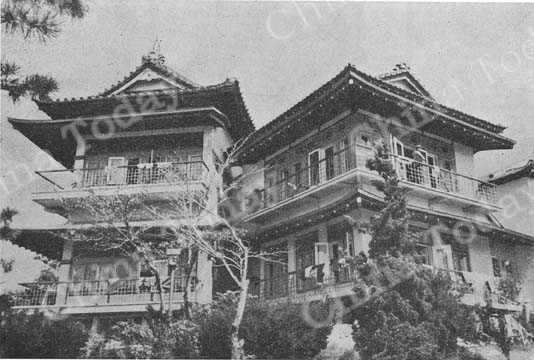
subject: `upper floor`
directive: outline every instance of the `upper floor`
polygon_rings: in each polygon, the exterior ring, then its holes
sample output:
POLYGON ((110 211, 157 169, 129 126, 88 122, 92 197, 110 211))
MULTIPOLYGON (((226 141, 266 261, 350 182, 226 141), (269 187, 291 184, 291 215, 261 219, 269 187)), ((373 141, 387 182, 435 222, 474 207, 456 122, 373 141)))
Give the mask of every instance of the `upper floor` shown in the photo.
POLYGON ((234 142, 252 132, 254 128, 243 100, 237 81, 228 79, 219 84, 204 87, 196 84, 166 66, 164 57, 154 51, 144 57, 141 65, 121 81, 98 95, 85 98, 57 101, 37 101, 38 108, 51 117, 46 120, 8 119, 13 126, 64 166, 64 170, 41 169, 37 172, 43 179, 37 182, 33 195, 34 200, 50 211, 60 213, 65 211, 62 205, 63 199, 84 197, 89 194, 104 195, 136 193, 142 192, 152 199, 160 200, 177 191, 201 189, 212 185, 216 164, 223 159, 227 150, 234 142))
POLYGON ((398 85, 399 78, 391 74, 383 81, 364 74, 349 65, 337 76, 276 119, 254 133, 241 154, 245 167, 252 175, 243 180, 245 219, 261 225, 271 224, 285 217, 298 216, 346 196, 358 188, 380 195, 373 183, 381 178, 367 167, 367 161, 372 158, 377 144, 384 144, 389 151, 390 159, 402 186, 409 188, 408 199, 412 206, 485 220, 488 214, 498 210, 495 185, 472 176, 474 154, 478 151, 513 147, 513 141, 499 134, 504 128, 445 107, 432 100, 427 93, 417 91, 418 86, 398 85))

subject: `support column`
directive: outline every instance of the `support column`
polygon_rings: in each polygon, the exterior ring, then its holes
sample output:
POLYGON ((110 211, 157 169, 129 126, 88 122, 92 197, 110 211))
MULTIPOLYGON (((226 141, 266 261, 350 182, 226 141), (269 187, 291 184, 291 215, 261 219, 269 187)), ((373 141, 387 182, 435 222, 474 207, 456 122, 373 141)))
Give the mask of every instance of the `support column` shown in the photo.
POLYGON ((72 240, 66 240, 63 246, 63 250, 62 259, 58 271, 58 276, 60 284, 58 285, 56 297, 56 305, 61 305, 66 304, 66 299, 68 284, 66 283, 70 280, 69 278, 71 266, 74 241, 72 240))
MULTIPOLYGON (((321 259, 318 260, 324 263, 323 271, 325 279, 329 279, 331 278, 331 274, 330 259, 331 259, 329 246, 327 246, 324 254, 319 254, 325 256, 321 259)), ((318 229, 318 242, 328 244, 328 240, 327 229, 326 223, 321 223, 318 229)))
POLYGON ((297 277, 296 273, 296 240, 292 235, 287 241, 287 260, 288 282, 288 294, 290 297, 295 295, 296 291, 296 285, 297 287, 296 281, 297 277))
MULTIPOLYGON (((77 143, 75 157, 74 162, 74 166, 73 164, 74 169, 83 169, 84 166, 86 145, 81 143, 81 141, 78 141, 77 143)), ((84 140, 85 142, 88 140, 84 140)))
POLYGON ((264 299, 264 295, 265 277, 265 261, 264 259, 260 259, 259 264, 259 275, 260 279, 259 288, 259 297, 260 299, 264 299))
POLYGON ((292 237, 288 239, 287 243, 288 259, 287 258, 288 264, 288 273, 295 272, 296 270, 296 242, 294 237, 292 237))

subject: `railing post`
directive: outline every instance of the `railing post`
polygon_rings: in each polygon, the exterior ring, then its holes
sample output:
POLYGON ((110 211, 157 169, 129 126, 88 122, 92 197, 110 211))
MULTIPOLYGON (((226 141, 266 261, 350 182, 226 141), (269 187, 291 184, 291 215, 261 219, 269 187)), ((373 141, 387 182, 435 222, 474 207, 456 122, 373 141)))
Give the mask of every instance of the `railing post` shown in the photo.
POLYGON ((111 294, 110 289, 110 281, 108 280, 106 280, 107 290, 106 288, 107 296, 106 302, 109 303, 110 303, 110 298, 111 294))
POLYGON ((69 292, 71 288, 70 283, 65 283, 65 290, 64 305, 67 305, 69 294, 69 292))

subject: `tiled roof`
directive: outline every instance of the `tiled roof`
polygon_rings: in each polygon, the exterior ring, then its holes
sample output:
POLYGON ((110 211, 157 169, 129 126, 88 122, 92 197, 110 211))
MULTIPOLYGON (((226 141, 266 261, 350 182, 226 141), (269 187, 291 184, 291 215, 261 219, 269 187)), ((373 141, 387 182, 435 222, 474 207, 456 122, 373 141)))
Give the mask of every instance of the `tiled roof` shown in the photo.
POLYGON ((144 59, 142 64, 129 74, 120 81, 113 85, 108 89, 105 90, 97 96, 109 96, 132 80, 147 68, 161 75, 169 78, 188 89, 192 89, 202 87, 182 75, 174 71, 174 70, 160 62, 151 61, 146 59, 144 59))
MULTIPOLYGON (((247 146, 257 143, 269 136, 287 127, 288 122, 292 121, 295 117, 301 114, 303 110, 314 106, 320 99, 325 98, 336 89, 345 88, 348 83, 352 81, 359 85, 367 87, 371 86, 375 88, 385 96, 396 102, 400 101, 411 102, 432 110, 449 117, 449 121, 456 119, 476 128, 492 133, 497 137, 504 131, 505 127, 500 125, 493 124, 489 122, 462 112, 440 104, 430 98, 405 90, 362 72, 349 63, 343 70, 322 86, 314 91, 295 105, 259 129, 251 136, 247 142, 247 146)), ((509 141, 513 144, 511 140, 502 138, 509 141)))
POLYGON ((498 185, 506 183, 510 181, 524 177, 534 177, 534 159, 530 159, 518 166, 510 167, 504 171, 489 175, 489 181, 493 183, 498 185))
POLYGON ((393 70, 389 72, 382 74, 377 77, 378 79, 386 82, 392 79, 402 77, 404 76, 408 78, 423 95, 428 98, 433 99, 430 94, 422 84, 420 80, 416 77, 409 71, 411 69, 404 63, 400 64, 397 64, 393 70))

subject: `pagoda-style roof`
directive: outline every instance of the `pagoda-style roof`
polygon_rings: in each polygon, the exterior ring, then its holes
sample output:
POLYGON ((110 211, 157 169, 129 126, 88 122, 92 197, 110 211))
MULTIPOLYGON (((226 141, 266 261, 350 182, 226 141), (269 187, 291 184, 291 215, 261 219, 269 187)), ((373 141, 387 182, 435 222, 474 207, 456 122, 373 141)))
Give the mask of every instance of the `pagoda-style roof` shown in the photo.
POLYGON ((523 161, 520 165, 516 166, 512 166, 502 172, 498 172, 490 175, 488 181, 497 185, 504 184, 511 181, 526 177, 534 178, 534 159, 529 159, 527 162, 523 161))
POLYGON ((410 91, 360 71, 349 63, 340 73, 285 112, 255 132, 248 140, 241 155, 244 161, 255 161, 286 146, 313 129, 319 129, 321 125, 348 110, 355 111, 362 109, 380 115, 386 119, 395 116, 408 126, 413 125, 406 115, 406 109, 410 109, 409 114, 417 120, 418 130, 435 134, 472 147, 475 151, 512 148, 515 142, 501 135, 505 128, 438 103, 431 98, 415 91, 410 91))
MULTIPOLYGON (((56 119, 40 120, 8 118, 9 122, 20 132, 42 149, 48 152, 59 162, 68 169, 72 168, 74 164, 77 142, 76 137, 69 131, 64 130, 79 124, 76 128, 81 137, 89 142, 98 140, 92 133, 92 124, 109 118, 109 116, 94 116, 65 119, 56 119)), ((173 133, 173 128, 182 127, 194 127, 210 125, 221 126, 228 128, 232 128, 231 120, 214 107, 192 107, 171 111, 161 111, 146 113, 138 117, 131 125, 124 129, 116 126, 111 138, 120 138, 126 135, 132 137, 146 135, 163 135, 173 133)), ((117 115, 116 119, 128 123, 131 119, 129 115, 121 116, 117 115)))
MULTIPOLYGON (((76 140, 65 128, 73 123, 84 138, 91 138, 92 122, 100 122, 106 127, 110 119, 114 120, 124 117, 130 118, 136 116, 135 126, 115 126, 114 132, 130 132, 139 130, 170 129, 177 127, 213 124, 224 127, 235 140, 242 139, 255 130, 243 99, 238 81, 234 79, 226 79, 223 83, 207 86, 198 85, 165 65, 165 59, 156 48, 142 58, 142 64, 120 81, 96 96, 58 100, 34 100, 40 109, 52 119, 29 120, 25 119, 8 119, 14 127, 42 149, 49 151, 54 158, 68 168, 73 165, 76 148, 76 140)), ((126 118, 122 123, 130 123, 126 118)), ((101 131, 110 131, 109 128, 101 131)))
POLYGON ((128 110, 134 115, 141 115, 145 112, 167 112, 187 108, 202 108, 213 107, 229 118, 229 126, 228 130, 234 139, 242 138, 254 130, 254 126, 250 118, 241 93, 238 80, 228 79, 222 83, 215 85, 191 88, 174 88, 136 92, 129 92, 113 95, 97 96, 93 97, 65 99, 61 101, 36 101, 39 108, 55 120, 64 119, 88 118, 100 116, 107 116, 112 117, 115 113, 123 114, 128 110))

